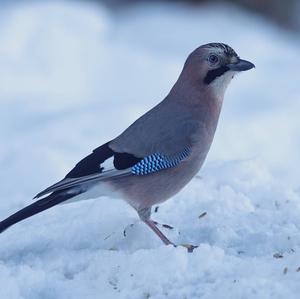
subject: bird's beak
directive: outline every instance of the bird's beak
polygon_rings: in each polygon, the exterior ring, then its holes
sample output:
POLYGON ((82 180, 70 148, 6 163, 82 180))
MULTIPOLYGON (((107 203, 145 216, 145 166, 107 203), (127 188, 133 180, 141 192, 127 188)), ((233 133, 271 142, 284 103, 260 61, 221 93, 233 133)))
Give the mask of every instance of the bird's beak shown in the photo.
POLYGON ((230 70, 235 71, 245 71, 249 70, 256 67, 255 66, 253 63, 252 63, 248 61, 241 59, 239 59, 236 63, 232 63, 227 65, 230 70))

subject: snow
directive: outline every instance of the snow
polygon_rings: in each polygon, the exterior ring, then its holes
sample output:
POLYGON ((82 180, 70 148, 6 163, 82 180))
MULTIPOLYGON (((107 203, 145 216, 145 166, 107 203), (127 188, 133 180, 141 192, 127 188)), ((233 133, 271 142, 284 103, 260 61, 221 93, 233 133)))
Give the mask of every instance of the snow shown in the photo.
POLYGON ((216 137, 206 164, 197 177, 181 192, 172 199, 161 205, 153 216, 154 220, 174 226, 173 230, 161 228, 176 243, 192 243, 200 246, 191 255, 182 247, 174 248, 162 245, 159 239, 143 224, 138 221, 136 213, 122 201, 103 198, 56 207, 23 222, 0 235, 0 274, 1 298, 106 298, 154 299, 167 298, 177 299, 212 298, 298 298, 300 290, 300 197, 299 193, 300 133, 299 127, 300 89, 298 82, 300 63, 299 57, 300 39, 260 18, 231 7, 209 5, 200 8, 175 5, 143 4, 113 13, 102 6, 81 3, 47 1, 36 3, 22 3, 3 5, 0 14, 0 120, 0 175, 1 185, 0 220, 29 203, 36 193, 58 180, 80 159, 96 147, 115 136, 140 115, 164 97, 176 79, 189 52, 201 44, 213 41, 221 41, 230 44, 242 58, 254 61, 256 69, 238 76, 232 83, 227 93, 216 137))

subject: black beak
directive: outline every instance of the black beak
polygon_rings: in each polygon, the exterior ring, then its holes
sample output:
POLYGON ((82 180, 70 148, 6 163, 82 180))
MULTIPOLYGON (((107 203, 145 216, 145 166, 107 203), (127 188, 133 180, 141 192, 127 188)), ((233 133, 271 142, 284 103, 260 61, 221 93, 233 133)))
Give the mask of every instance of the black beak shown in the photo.
POLYGON ((237 63, 227 64, 228 68, 233 71, 245 71, 249 70, 256 67, 255 66, 253 63, 252 63, 248 61, 241 59, 239 59, 237 63))

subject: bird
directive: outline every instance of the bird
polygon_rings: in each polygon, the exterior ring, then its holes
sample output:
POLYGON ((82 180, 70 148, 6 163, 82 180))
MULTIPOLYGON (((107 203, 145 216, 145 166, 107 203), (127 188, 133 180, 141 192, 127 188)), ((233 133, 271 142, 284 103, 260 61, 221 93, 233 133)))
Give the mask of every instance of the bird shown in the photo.
MULTIPOLYGON (((167 245, 177 246, 165 236, 159 228, 156 222, 151 219, 151 207, 169 199, 179 192, 200 170, 210 149, 214 137, 226 90, 231 81, 237 73, 251 69, 256 66, 249 61, 241 59, 233 49, 225 43, 213 42, 198 47, 187 57, 182 70, 177 80, 165 98, 153 108, 140 117, 118 136, 95 149, 87 156, 81 160, 67 174, 62 180, 40 192, 33 198, 37 200, 0 222, 0 234, 14 224, 59 204, 80 200, 105 196, 121 198, 137 211, 139 218, 167 245)), ((189 251, 196 247, 188 247, 189 251)))

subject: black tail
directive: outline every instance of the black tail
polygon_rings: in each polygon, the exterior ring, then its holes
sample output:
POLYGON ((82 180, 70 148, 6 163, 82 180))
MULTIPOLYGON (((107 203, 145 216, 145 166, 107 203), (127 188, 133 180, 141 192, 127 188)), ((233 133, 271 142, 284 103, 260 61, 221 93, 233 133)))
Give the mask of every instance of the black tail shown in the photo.
POLYGON ((15 213, 4 220, 0 222, 0 233, 1 233, 8 228, 13 225, 23 220, 43 211, 50 208, 71 198, 81 193, 81 192, 74 193, 70 193, 59 191, 61 192, 54 192, 45 198, 39 200, 15 213))

